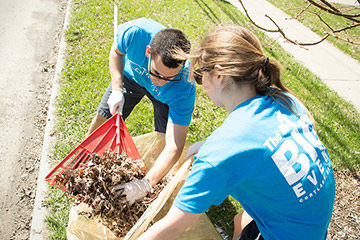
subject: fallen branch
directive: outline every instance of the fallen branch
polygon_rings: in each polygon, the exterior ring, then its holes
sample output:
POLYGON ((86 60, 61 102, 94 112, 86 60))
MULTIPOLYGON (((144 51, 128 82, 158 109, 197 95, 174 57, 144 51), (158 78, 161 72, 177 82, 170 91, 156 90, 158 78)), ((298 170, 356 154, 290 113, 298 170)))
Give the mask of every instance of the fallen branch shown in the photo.
MULTIPOLYGON (((273 23, 276 29, 270 29, 263 27, 259 25, 253 20, 249 14, 247 9, 244 5, 242 0, 238 0, 244 11, 246 16, 253 25, 258 28, 266 32, 275 33, 279 33, 284 39, 293 44, 300 46, 309 46, 316 45, 324 41, 330 36, 332 36, 343 41, 356 45, 360 45, 360 42, 356 42, 350 39, 344 38, 339 36, 338 33, 344 32, 347 30, 355 28, 360 26, 360 20, 356 19, 360 16, 360 14, 347 14, 341 11, 325 0, 320 0, 325 6, 322 5, 312 0, 306 0, 310 3, 303 9, 293 18, 296 19, 306 11, 312 12, 309 10, 310 6, 314 6, 319 9, 319 13, 311 12, 318 16, 320 22, 326 25, 330 30, 329 32, 325 32, 323 36, 320 36, 320 40, 311 42, 300 42, 287 36, 283 29, 278 25, 276 21, 266 14, 265 16, 273 23), (325 11, 336 16, 343 17, 355 23, 351 25, 341 28, 335 29, 320 16, 320 11, 325 11)), ((359 2, 360 0, 356 0, 359 2)))

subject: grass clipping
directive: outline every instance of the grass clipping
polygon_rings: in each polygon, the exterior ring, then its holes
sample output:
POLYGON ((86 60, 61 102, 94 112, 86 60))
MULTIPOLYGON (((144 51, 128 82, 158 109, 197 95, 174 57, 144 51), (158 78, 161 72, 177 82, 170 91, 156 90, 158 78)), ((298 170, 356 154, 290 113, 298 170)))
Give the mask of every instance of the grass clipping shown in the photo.
POLYGON ((73 170, 68 169, 58 178, 58 182, 62 182, 62 187, 67 188, 67 193, 77 199, 76 204, 84 202, 92 207, 93 212, 82 214, 88 214, 88 217, 99 216, 105 226, 107 226, 116 236, 120 238, 124 237, 145 211, 150 204, 157 196, 164 187, 165 181, 160 182, 154 187, 154 191, 146 196, 142 199, 136 201, 132 204, 129 203, 124 195, 116 196, 114 186, 128 182, 135 177, 141 180, 145 175, 145 167, 142 160, 134 160, 125 155, 120 154, 109 151, 105 151, 102 157, 95 154, 84 164, 80 168, 73 170))

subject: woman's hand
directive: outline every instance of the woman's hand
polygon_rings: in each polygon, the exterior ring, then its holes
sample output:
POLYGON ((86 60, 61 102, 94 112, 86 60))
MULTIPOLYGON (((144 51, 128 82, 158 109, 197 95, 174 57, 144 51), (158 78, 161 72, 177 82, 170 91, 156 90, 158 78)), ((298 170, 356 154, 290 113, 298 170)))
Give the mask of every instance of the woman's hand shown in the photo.
POLYGON ((205 142, 206 141, 198 141, 200 142, 196 142, 190 146, 187 153, 185 158, 187 159, 198 152, 201 147, 205 142))

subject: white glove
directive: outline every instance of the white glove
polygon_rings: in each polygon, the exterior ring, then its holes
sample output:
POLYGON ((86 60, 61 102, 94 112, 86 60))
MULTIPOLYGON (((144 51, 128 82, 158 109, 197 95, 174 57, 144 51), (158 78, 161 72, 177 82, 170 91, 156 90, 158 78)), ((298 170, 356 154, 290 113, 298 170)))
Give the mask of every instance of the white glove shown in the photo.
POLYGON ((146 196, 148 192, 152 192, 152 187, 150 183, 144 178, 140 180, 136 178, 132 178, 134 179, 124 184, 120 184, 115 186, 116 194, 118 196, 122 195, 126 195, 127 201, 131 204, 132 204, 137 200, 142 198, 146 196))
POLYGON ((198 141, 200 142, 196 142, 190 146, 187 152, 185 159, 187 159, 198 152, 201 147, 205 142, 206 141, 198 141))
POLYGON ((115 89, 117 90, 113 90, 107 102, 111 113, 113 115, 117 113, 115 112, 119 112, 121 115, 122 113, 124 103, 124 99, 123 90, 121 89, 115 89))

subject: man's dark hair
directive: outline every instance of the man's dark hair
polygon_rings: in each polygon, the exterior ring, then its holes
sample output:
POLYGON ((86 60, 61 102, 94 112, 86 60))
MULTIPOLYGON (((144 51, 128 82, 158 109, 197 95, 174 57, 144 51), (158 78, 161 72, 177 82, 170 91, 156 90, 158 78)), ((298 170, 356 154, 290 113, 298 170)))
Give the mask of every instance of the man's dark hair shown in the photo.
POLYGON ((167 28, 158 32, 155 36, 151 43, 151 51, 153 57, 160 55, 164 65, 170 68, 176 68, 187 59, 182 57, 176 57, 176 53, 182 52, 188 54, 190 53, 191 44, 189 38, 180 30, 171 28, 167 28))

